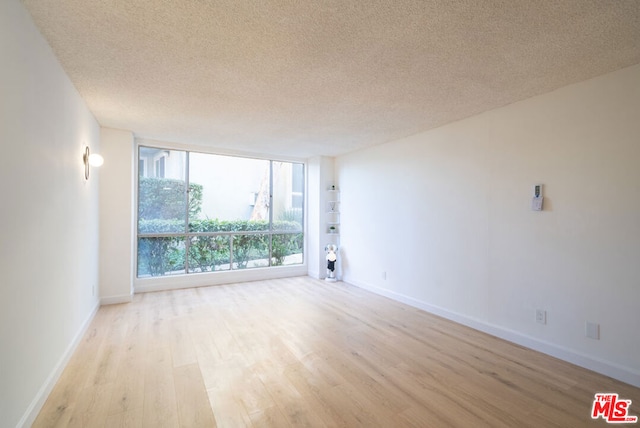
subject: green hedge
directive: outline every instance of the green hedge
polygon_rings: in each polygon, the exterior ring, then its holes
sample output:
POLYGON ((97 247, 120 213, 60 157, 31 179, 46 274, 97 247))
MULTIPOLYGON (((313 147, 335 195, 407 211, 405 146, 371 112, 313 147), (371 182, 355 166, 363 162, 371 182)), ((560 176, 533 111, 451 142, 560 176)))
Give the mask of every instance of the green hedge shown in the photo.
MULTIPOLYGON (((176 271, 185 270, 185 236, 178 237, 140 237, 138 245, 138 276, 148 275, 157 276, 176 271)), ((190 241, 188 258, 190 271, 203 272, 217 270, 230 263, 230 236, 221 235, 217 236, 195 236, 190 241)), ((286 256, 303 252, 303 234, 289 232, 301 231, 301 225, 294 221, 273 221, 271 265, 282 265, 286 256)), ((233 235, 233 261, 238 269, 246 268, 251 260, 269 259, 269 233, 259 234, 245 234, 239 233, 233 235)), ((262 231, 267 232, 269 227, 268 221, 253 221, 249 220, 221 221, 217 219, 193 220, 188 226, 191 233, 262 231)), ((184 231, 184 220, 148 220, 140 219, 139 224, 139 233, 157 234, 164 233, 179 233, 184 231)))
MULTIPOLYGON (((141 219, 185 219, 185 212, 186 184, 184 180, 164 178, 144 177, 139 177, 139 208, 138 217, 141 219)), ((201 213, 203 185, 194 183, 189 183, 189 218, 195 218, 201 213)))
MULTIPOLYGON (((230 221, 214 219, 206 219, 204 220, 193 220, 189 222, 189 232, 194 233, 236 232, 241 231, 269 231, 269 223, 265 220, 236 220, 230 221)), ((156 219, 151 220, 139 219, 139 234, 180 233, 184 231, 185 223, 183 220, 177 219, 166 220, 156 219)), ((302 229, 300 223, 293 221, 273 221, 273 231, 277 231, 290 232, 302 229)))
POLYGON ((177 237, 145 238, 141 237, 138 241, 138 276, 142 276, 146 275, 157 276, 176 271, 184 270, 185 266, 184 259, 185 246, 183 237, 177 237))
MULTIPOLYGON (((207 219, 203 220, 193 220, 189 222, 189 232, 226 232, 249 231, 269 231, 269 224, 267 220, 236 220, 230 221, 214 219, 207 219)), ((292 231, 301 230, 301 224, 294 221, 285 221, 281 220, 273 222, 273 231, 292 231)))

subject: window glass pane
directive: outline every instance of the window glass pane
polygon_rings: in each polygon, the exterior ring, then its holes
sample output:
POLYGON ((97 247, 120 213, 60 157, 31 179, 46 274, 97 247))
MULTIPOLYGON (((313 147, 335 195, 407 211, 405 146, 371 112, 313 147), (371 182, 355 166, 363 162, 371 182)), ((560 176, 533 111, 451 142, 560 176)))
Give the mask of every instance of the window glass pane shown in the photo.
POLYGON ((140 146, 138 164, 138 277, 143 277, 298 264, 303 263, 304 164, 188 152, 140 146))
POLYGON ((299 264, 303 263, 303 233, 298 233, 296 234, 274 234, 272 237, 272 265, 277 266, 299 264))
POLYGON ((190 197, 190 230, 219 228, 211 231, 262 230, 268 230, 269 210, 269 161, 245 158, 196 153, 190 153, 189 164, 189 174, 191 186, 190 197))
POLYGON ((151 237, 147 238, 138 238, 138 277, 168 275, 185 273, 185 243, 183 237, 151 237))
POLYGON ((139 168, 138 215, 138 227, 139 233, 158 233, 185 232, 186 204, 186 185, 185 180, 186 152, 144 147, 140 147, 139 157, 139 163, 147 167, 139 168))
POLYGON ((304 176, 304 164, 284 162, 279 162, 273 161, 273 230, 284 231, 301 231, 303 226, 304 176))
POLYGON ((226 270, 230 270, 230 236, 199 236, 197 237, 192 237, 190 241, 189 252, 189 272, 204 272, 226 270))
POLYGON ((245 235, 233 235, 233 269, 240 269, 260 267, 265 267, 269 266, 269 236, 265 234, 247 234, 245 235))

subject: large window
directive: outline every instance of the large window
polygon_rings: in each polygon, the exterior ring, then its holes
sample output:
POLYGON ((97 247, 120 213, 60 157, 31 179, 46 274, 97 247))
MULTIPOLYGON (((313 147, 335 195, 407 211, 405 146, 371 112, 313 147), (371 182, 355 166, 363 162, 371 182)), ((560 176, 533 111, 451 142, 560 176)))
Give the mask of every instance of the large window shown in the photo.
POLYGON ((304 164, 255 159, 146 147, 139 149, 138 202, 138 255, 137 276, 142 277, 301 264, 303 259, 304 164))

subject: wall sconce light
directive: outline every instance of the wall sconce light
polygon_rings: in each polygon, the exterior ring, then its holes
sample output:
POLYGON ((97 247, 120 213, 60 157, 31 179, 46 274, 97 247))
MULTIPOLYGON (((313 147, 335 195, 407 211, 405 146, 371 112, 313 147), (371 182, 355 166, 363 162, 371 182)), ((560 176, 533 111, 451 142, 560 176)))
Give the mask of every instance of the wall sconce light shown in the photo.
POLYGON ((99 167, 104 163, 104 159, 101 155, 97 154, 91 154, 88 146, 86 146, 83 155, 83 160, 85 167, 85 179, 88 180, 89 176, 90 166, 99 167))

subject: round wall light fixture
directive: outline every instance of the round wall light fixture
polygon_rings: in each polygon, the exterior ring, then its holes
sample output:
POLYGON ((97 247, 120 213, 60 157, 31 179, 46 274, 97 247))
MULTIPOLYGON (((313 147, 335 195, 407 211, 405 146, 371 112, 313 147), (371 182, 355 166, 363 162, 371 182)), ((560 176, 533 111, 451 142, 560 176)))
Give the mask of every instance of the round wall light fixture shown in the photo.
POLYGON ((83 161, 85 168, 85 180, 89 179, 90 170, 90 166, 96 167, 100 167, 104 163, 104 159, 101 155, 97 154, 91 154, 89 146, 86 146, 83 155, 83 161))

